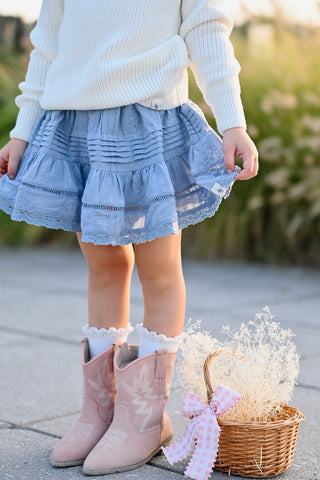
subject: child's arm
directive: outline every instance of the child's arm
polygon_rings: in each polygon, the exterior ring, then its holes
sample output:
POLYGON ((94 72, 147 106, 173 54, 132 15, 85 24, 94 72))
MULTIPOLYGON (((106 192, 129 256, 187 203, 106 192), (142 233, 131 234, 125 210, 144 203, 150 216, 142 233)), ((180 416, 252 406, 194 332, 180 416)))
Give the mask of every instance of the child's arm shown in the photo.
POLYGON ((63 15, 63 0, 43 0, 38 20, 34 28, 30 33, 30 40, 35 48, 31 52, 25 80, 18 85, 23 94, 17 96, 15 100, 16 105, 20 108, 14 129, 9 132, 10 139, 17 138, 28 142, 35 124, 42 111, 39 101, 44 88, 47 72, 50 65, 57 55, 58 39, 59 28, 63 15))
POLYGON ((239 80, 240 66, 234 55, 234 50, 229 38, 233 25, 232 18, 221 5, 220 0, 182 0, 182 21, 180 29, 180 34, 186 43, 190 59, 190 64, 205 100, 211 108, 216 119, 219 132, 223 135, 223 145, 225 156, 225 164, 228 170, 234 170, 234 159, 236 155, 242 156, 244 170, 235 176, 235 179, 245 180, 256 175, 258 170, 258 154, 255 146, 246 132, 246 122, 240 95, 241 91, 239 80))

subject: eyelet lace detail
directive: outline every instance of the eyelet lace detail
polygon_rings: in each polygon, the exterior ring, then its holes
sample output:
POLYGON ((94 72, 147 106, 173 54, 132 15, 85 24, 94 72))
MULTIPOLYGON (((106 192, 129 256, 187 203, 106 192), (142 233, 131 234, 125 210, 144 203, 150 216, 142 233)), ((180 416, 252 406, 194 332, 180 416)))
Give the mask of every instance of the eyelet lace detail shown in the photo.
POLYGON ((154 342, 161 343, 165 345, 180 345, 180 344, 182 340, 182 335, 178 335, 174 337, 167 337, 163 334, 158 334, 155 332, 150 331, 141 324, 137 324, 135 328, 139 333, 142 337, 154 342))
POLYGON ((83 326, 82 330, 84 334, 87 338, 101 339, 105 338, 109 338, 111 337, 114 342, 121 340, 122 342, 126 340, 128 335, 134 330, 130 323, 127 328, 121 328, 117 329, 113 327, 108 328, 110 329, 91 327, 88 325, 83 326))

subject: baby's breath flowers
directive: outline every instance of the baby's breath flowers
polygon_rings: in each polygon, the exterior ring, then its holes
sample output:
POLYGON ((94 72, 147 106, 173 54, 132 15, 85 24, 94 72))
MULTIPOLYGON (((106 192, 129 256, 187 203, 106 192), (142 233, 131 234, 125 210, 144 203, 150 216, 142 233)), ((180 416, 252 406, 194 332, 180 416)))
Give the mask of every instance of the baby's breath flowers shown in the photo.
POLYGON ((214 358, 210 366, 212 385, 223 384, 241 393, 241 399, 235 407, 227 414, 221 418, 243 421, 255 421, 260 422, 267 421, 276 416, 282 404, 287 403, 290 399, 299 373, 299 359, 293 339, 294 335, 290 329, 282 329, 279 323, 273 321, 273 316, 267 306, 262 312, 255 315, 255 320, 241 325, 238 330, 231 330, 230 326, 224 326, 221 331, 225 336, 225 341, 219 341, 208 332, 200 330, 200 320, 185 328, 181 349, 182 359, 177 362, 177 372, 178 378, 185 391, 196 393, 206 400, 206 389, 203 376, 203 366, 206 356, 213 351, 220 349, 234 349, 239 355, 222 354, 214 358))

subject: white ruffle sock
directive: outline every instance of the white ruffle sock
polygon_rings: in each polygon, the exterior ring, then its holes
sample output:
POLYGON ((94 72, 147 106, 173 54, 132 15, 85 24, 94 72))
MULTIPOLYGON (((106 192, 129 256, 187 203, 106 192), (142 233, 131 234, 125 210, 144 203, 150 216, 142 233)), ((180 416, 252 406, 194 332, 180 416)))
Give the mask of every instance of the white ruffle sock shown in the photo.
POLYGON ((126 342, 128 335, 133 331, 133 327, 129 323, 127 328, 121 328, 117 329, 113 327, 108 329, 102 328, 90 327, 87 325, 82 328, 83 333, 88 339, 91 359, 95 357, 110 348, 113 344, 126 342))
POLYGON ((176 352, 181 342, 182 336, 180 335, 173 337, 167 337, 163 334, 158 334, 155 332, 150 331, 141 324, 136 324, 136 330, 140 333, 140 338, 138 358, 151 354, 155 353, 157 350, 166 349, 170 352, 176 352))

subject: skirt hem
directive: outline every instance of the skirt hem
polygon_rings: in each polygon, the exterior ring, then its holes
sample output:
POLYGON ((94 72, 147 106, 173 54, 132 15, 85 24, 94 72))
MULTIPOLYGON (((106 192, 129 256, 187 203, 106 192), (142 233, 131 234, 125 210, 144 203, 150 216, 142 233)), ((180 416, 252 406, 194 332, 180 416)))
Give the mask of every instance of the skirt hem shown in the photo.
POLYGON ((59 219, 45 215, 41 216, 27 212, 23 212, 15 209, 11 202, 3 197, 0 197, 0 207, 6 214, 10 215, 12 220, 21 222, 24 221, 31 225, 65 231, 82 233, 82 241, 86 243, 92 243, 95 245, 127 245, 132 243, 137 244, 163 237, 167 235, 176 235, 180 230, 192 225, 194 225, 208 218, 213 217, 220 205, 222 199, 214 205, 206 207, 193 213, 189 212, 182 218, 175 222, 171 222, 160 227, 156 230, 147 231, 143 229, 141 233, 137 232, 130 234, 118 235, 108 235, 86 232, 82 232, 81 228, 78 223, 74 223, 64 219, 59 219))

